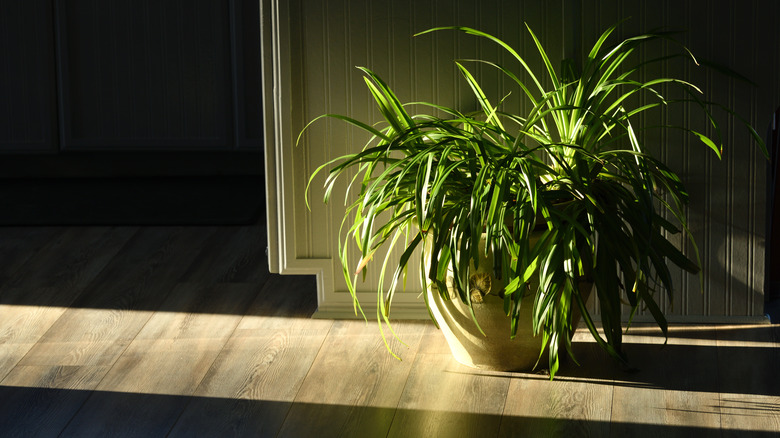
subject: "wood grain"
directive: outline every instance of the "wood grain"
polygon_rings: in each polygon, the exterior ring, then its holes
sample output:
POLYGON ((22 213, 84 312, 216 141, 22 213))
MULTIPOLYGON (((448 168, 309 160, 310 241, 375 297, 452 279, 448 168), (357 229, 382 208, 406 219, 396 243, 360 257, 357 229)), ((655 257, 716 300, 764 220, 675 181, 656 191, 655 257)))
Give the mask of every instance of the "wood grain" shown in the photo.
MULTIPOLYGON (((292 328, 305 329, 320 326, 320 323, 310 318, 316 309, 316 288, 315 279, 310 276, 291 276, 271 275, 258 294, 256 299, 247 311, 238 328, 243 329, 271 329, 292 328)), ((325 324, 328 328, 330 324, 325 324)))
POLYGON ((22 365, 87 365, 100 366, 112 364, 136 335, 174 287, 204 239, 210 234, 211 230, 200 228, 146 228, 140 230, 87 287, 48 331, 22 361, 22 365))
POLYGON ((50 291, 61 291, 63 296, 53 295, 49 296, 31 295, 12 295, 6 292, 2 293, 3 303, 22 303, 35 297, 50 305, 69 305, 73 300, 72 291, 81 292, 104 268, 138 230, 134 227, 72 227, 65 228, 50 237, 44 245, 18 269, 12 280, 4 283, 3 290, 9 287, 19 292, 19 286, 48 287, 50 291))
POLYGON ((570 437, 593 436, 608 436, 613 387, 609 384, 568 379, 562 376, 551 382, 546 376, 526 375, 512 379, 506 399, 506 406, 499 436, 505 437, 518 436, 570 437))
POLYGON ((45 243, 34 237, 29 247, 34 254, 25 259, 25 263, 17 268, 13 279, 5 282, 0 286, 0 379, 21 359, 61 316, 65 310, 118 252, 137 229, 133 228, 110 229, 103 227, 57 229, 46 228, 46 233, 25 233, 32 237, 41 236, 47 238, 45 243))
MULTIPOLYGON (((66 310, 62 307, 26 306, 0 304, 0 382, 5 377, 39 340, 66 310)), ((28 288, 27 293, 34 294, 38 293, 36 288, 28 288)))
POLYGON ((63 432, 63 436, 160 436, 168 432, 189 401, 189 396, 210 367, 221 348, 221 341, 205 342, 200 339, 163 339, 151 341, 143 340, 134 341, 116 362, 96 389, 96 395, 87 400, 82 409, 76 414, 63 432), (109 393, 122 395, 139 394, 133 397, 121 396, 108 401, 98 394, 109 393), (162 395, 170 397, 156 397, 162 395))
POLYGON ((377 324, 359 321, 336 321, 333 326, 298 393, 279 434, 280 437, 295 437, 316 435, 325 436, 384 436, 389 427, 409 374, 425 323, 413 322, 397 322, 393 327, 406 346, 394 339, 387 341, 403 360, 399 361, 389 354, 380 336, 377 324))
POLYGON ((299 389, 324 341, 332 321, 320 321, 315 328, 302 330, 286 329, 242 329, 235 332, 195 392, 196 396, 181 415, 170 436, 174 437, 209 436, 276 436, 299 389))
POLYGON ((46 437, 57 436, 78 412, 107 371, 109 367, 73 366, 21 366, 17 367, 4 379, 0 388, 0 428, 5 436, 31 437, 35 436, 46 437))
POLYGON ((723 326, 717 328, 717 356, 719 367, 717 380, 720 388, 719 405, 721 415, 720 419, 725 437, 739 437, 770 432, 780 434, 780 382, 777 378, 778 363, 780 365, 780 328, 776 325, 756 325, 752 326, 723 326))
POLYGON ((633 334, 624 337, 626 344, 625 350, 635 369, 630 373, 617 375, 612 406, 612 436, 624 436, 629 433, 636 436, 657 436, 657 430, 652 428, 636 429, 635 423, 645 423, 666 426, 665 435, 685 437, 690 436, 690 428, 701 430, 717 430, 720 426, 720 415, 717 383, 711 378, 718 373, 719 365, 713 339, 694 336, 684 331, 676 332, 674 326, 669 333, 669 339, 664 346, 665 340, 658 329, 637 327, 633 334))
POLYGON ((483 372, 454 363, 442 334, 429 321, 399 321, 392 325, 403 342, 390 338, 391 347, 404 360, 398 361, 387 352, 375 321, 310 319, 317 307, 314 277, 269 275, 258 242, 263 242, 263 228, 259 227, 61 227, 19 232, 31 238, 27 246, 0 227, 0 239, 8 238, 17 262, 0 251, 0 259, 8 262, 0 289, 0 432, 1 436, 263 436, 300 437, 472 436, 487 437, 526 436, 739 436, 772 437, 780 435, 780 381, 775 378, 780 352, 778 327, 769 325, 733 326, 672 324, 667 344, 656 327, 637 325, 625 336, 625 346, 632 366, 625 369, 607 357, 583 330, 575 334, 573 347, 580 366, 565 361, 555 382, 540 374, 483 372))
POLYGON ((451 354, 418 354, 398 405, 398 409, 388 436, 393 437, 422 436, 470 437, 477 436, 497 436, 510 382, 509 373, 494 373, 478 371, 459 364, 453 358, 451 354))
POLYGON ((256 226, 245 226, 241 227, 219 227, 204 243, 197 256, 182 277, 182 281, 203 283, 208 282, 218 283, 241 282, 252 282, 260 284, 264 283, 269 275, 265 258, 267 236, 264 228, 256 226))
POLYGON ((41 248, 49 242, 56 234, 61 232, 62 228, 50 227, 0 227, 0 242, 2 242, 2 251, 0 251, 0 281, 4 284, 14 276, 17 269, 25 263, 30 257, 39 252, 41 248))
POLYGON ((233 332, 256 292, 253 284, 228 284, 199 287, 190 283, 181 283, 169 294, 162 308, 177 308, 178 312, 155 312, 95 389, 102 392, 156 394, 177 396, 173 398, 148 397, 140 404, 137 399, 119 398, 116 404, 107 403, 100 398, 90 398, 81 412, 73 418, 64 434, 71 436, 98 436, 102 435, 149 436, 171 428, 189 401, 186 397, 193 393, 233 332), (117 412, 123 413, 120 417, 116 417, 117 412))

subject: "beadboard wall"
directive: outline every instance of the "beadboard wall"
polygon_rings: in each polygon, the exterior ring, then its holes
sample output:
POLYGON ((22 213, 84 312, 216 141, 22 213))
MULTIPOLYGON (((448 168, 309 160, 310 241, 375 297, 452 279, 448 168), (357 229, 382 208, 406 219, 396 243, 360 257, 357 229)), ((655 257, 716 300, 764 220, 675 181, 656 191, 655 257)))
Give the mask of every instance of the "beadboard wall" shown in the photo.
MULTIPOLYGON (((753 86, 671 59, 658 68, 696 81, 712 99, 733 107, 763 134, 780 99, 780 35, 773 27, 772 18, 780 16, 780 4, 773 1, 677 1, 644 1, 628 2, 587 0, 533 1, 462 1, 262 0, 266 161, 270 269, 282 274, 316 274, 320 317, 349 317, 355 314, 337 256, 339 228, 344 217, 343 190, 334 195, 329 204, 322 204, 322 178, 314 182, 308 191, 309 209, 305 200, 307 179, 313 170, 328 159, 359 149, 368 138, 338 121, 322 121, 311 127, 296 147, 297 136, 308 121, 323 113, 347 114, 369 122, 380 119, 356 66, 367 66, 387 81, 402 101, 431 101, 468 110, 477 106, 451 62, 457 58, 482 57, 510 65, 510 58, 494 46, 468 36, 447 32, 412 37, 415 33, 435 26, 462 25, 490 31, 517 48, 533 68, 540 63, 523 24, 527 22, 545 45, 555 65, 592 44, 604 28, 624 18, 633 17, 620 28, 619 37, 662 26, 689 30, 678 37, 699 56, 734 68, 758 84, 753 86)), ((729 147, 720 161, 702 146, 679 134, 646 139, 663 159, 684 178, 692 198, 688 211, 691 229, 699 243, 704 279, 675 272, 678 287, 674 302, 663 302, 674 321, 761 320, 764 305, 767 163, 752 144, 748 132, 726 116, 723 134, 729 147)), ((391 314, 397 318, 426 317, 416 273, 412 273, 405 292, 396 299, 391 314)), ((491 94, 500 97, 512 90, 506 106, 522 111, 521 95, 493 70, 474 67, 491 94)), ((359 298, 369 317, 375 312, 377 269, 370 269, 364 283, 359 283, 359 298)), ((667 112, 641 122, 692 123, 706 129, 704 121, 683 109, 667 112)), ((642 56, 661 56, 676 48, 671 42, 648 48, 642 56)), ((360 258, 354 250, 352 260, 360 258)))

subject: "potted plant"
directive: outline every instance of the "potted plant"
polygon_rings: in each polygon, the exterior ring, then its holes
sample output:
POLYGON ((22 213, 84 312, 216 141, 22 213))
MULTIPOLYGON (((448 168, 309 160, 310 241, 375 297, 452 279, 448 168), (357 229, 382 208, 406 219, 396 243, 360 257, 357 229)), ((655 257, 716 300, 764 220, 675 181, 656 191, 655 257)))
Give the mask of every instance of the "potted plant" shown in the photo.
MULTIPOLYGON (((641 307, 646 308, 666 335, 667 321, 654 296, 674 291, 668 263, 692 273, 699 272, 697 248, 687 228, 684 206, 689 198, 679 176, 646 150, 639 133, 649 127, 637 126, 637 115, 669 105, 688 104, 704 112, 716 135, 719 128, 697 86, 677 78, 636 79, 640 70, 654 61, 628 65, 637 47, 653 40, 670 39, 671 33, 659 32, 635 36, 607 49, 606 42, 618 25, 607 28, 584 58, 580 70, 571 62, 564 62, 562 72, 556 71, 536 35, 527 27, 542 60, 549 87, 543 86, 541 78, 512 47, 490 34, 466 27, 435 28, 421 33, 454 30, 489 40, 507 51, 520 66, 520 73, 485 59, 455 62, 482 110, 470 114, 432 103, 402 103, 383 80, 367 68, 361 68, 367 86, 385 122, 377 127, 347 116, 328 114, 316 118, 334 117, 368 132, 372 138, 357 152, 331 160, 317 169, 309 180, 327 169, 325 199, 327 203, 336 180, 356 171, 349 186, 359 186, 342 224, 339 252, 345 277, 354 298, 357 279, 368 263, 382 263, 377 302, 377 319, 389 326, 389 312, 395 291, 405 280, 413 252, 422 251, 420 277, 427 290, 426 305, 441 325, 441 313, 453 313, 448 305, 459 307, 472 340, 484 335, 489 323, 480 315, 487 300, 497 301, 506 340, 533 337, 532 366, 547 351, 551 378, 559 368, 560 349, 571 351, 571 339, 579 314, 598 344, 619 361, 626 361, 621 345, 623 326, 620 307, 626 302, 632 315, 641 307), (468 66, 476 62, 498 69, 518 87, 529 105, 523 115, 504 112, 500 100, 489 98, 468 66), (602 333, 585 305, 592 286, 598 300, 602 333), (691 243, 693 261, 668 239, 682 232, 691 243), (659 94, 660 86, 679 87, 686 97, 674 101, 659 94), (362 255, 361 260, 348 260, 348 246, 354 241, 362 255), (405 248, 398 259, 392 259, 393 247, 405 248), (388 254, 373 261, 380 248, 388 254), (636 105, 641 94, 647 101, 636 105)), ((661 126, 656 129, 681 129, 696 137, 720 158, 721 138, 681 126, 661 126)), ((680 54, 696 62, 691 53, 681 45, 680 54)), ((760 137, 751 129, 752 135, 763 149, 760 137)))

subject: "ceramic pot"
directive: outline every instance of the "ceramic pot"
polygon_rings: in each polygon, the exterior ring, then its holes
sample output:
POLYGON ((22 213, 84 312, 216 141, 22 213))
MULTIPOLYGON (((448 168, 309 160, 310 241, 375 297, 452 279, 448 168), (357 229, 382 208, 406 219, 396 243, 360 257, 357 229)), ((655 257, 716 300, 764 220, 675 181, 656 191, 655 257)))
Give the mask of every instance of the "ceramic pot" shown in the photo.
MULTIPOLYGON (((510 318, 504 313, 503 300, 497 294, 504 286, 503 281, 495 278, 493 270, 493 258, 491 254, 484 256, 485 235, 480 243, 480 254, 483 254, 478 271, 470 270, 471 277, 481 274, 490 276, 491 293, 484 296, 482 303, 472 303, 475 315, 484 335, 479 330, 473 320, 468 306, 459 299, 456 289, 450 288, 449 295, 452 299, 443 299, 435 285, 429 285, 426 290, 429 305, 433 316, 443 333, 456 360, 464 365, 481 369, 500 371, 531 371, 537 363, 546 364, 546 359, 539 360, 542 341, 542 337, 533 335, 532 320, 533 296, 525 297, 522 303, 517 336, 511 339, 510 318)), ((579 286, 580 292, 587 298, 592 288, 592 283, 582 281, 579 286)), ((572 316, 574 327, 579 322, 580 312, 576 309, 572 316)), ((535 275, 530 286, 531 292, 536 290, 538 283, 535 275)), ((426 250, 426 270, 431 264, 426 250)), ((448 277, 448 286, 452 282, 448 277)))

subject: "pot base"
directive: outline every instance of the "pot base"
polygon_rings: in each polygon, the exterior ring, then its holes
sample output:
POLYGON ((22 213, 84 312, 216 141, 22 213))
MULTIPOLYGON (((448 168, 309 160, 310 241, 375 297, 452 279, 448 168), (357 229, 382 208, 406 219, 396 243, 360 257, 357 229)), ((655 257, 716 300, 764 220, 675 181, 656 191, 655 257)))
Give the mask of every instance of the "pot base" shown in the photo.
MULTIPOLYGON (((484 234, 479 243, 479 250, 482 255, 478 270, 471 266, 472 276, 469 280, 470 287, 479 285, 479 293, 482 297, 482 302, 472 302, 476 324, 468 306, 461 301, 456 290, 451 285, 453 281, 451 277, 447 279, 449 299, 443 299, 436 285, 428 283, 426 287, 427 301, 434 319, 443 333, 453 355, 458 362, 473 368, 497 371, 533 371, 537 364, 544 366, 548 363, 546 351, 542 352, 542 335, 534 336, 532 317, 534 296, 526 296, 521 304, 516 337, 511 339, 511 318, 504 312, 504 300, 498 295, 503 289, 504 283, 493 275, 493 258, 491 253, 485 251, 486 242, 484 234), (483 281, 473 281, 476 276, 487 276, 483 281)), ((582 280, 578 284, 579 294, 587 301, 592 289, 593 283, 582 280)), ((581 317, 579 310, 576 306, 572 311, 572 323, 575 328, 581 317)), ((529 291, 536 291, 538 284, 534 275, 529 286, 529 291)), ((430 251, 430 242, 426 242, 426 258, 430 251)), ((426 273, 430 267, 430 260, 426 259, 425 267, 426 273)), ((535 235, 532 244, 539 237, 535 235)), ((563 347, 563 341, 559 345, 563 347)))
POLYGON ((460 363, 474 368, 497 371, 532 371, 539 360, 542 343, 542 336, 532 336, 531 317, 532 307, 530 301, 521 306, 521 320, 528 323, 518 328, 518 333, 515 339, 511 339, 510 318, 504 314, 503 299, 493 295, 484 296, 482 303, 472 304, 477 321, 484 334, 479 329, 472 318, 468 307, 458 299, 444 300, 435 288, 429 288, 427 292, 432 313, 444 335, 455 359, 460 363))
MULTIPOLYGON (((522 303, 516 338, 512 339, 511 334, 510 318, 504 313, 503 299, 491 294, 484 296, 482 303, 472 303, 477 322, 482 331, 477 327, 466 304, 457 298, 446 300, 442 298, 435 287, 429 287, 426 292, 431 310, 436 322, 443 333, 453 355, 458 362, 474 368, 497 371, 533 371, 538 363, 544 368, 547 363, 547 354, 542 352, 542 335, 533 336, 532 316, 533 298, 529 297, 522 303)), ((579 285, 580 294, 587 300, 592 288, 592 283, 582 281, 579 285)), ((572 323, 575 328, 581 317, 579 310, 575 308, 572 315, 572 323)), ((564 348, 561 342, 559 350, 563 354, 564 348)))

